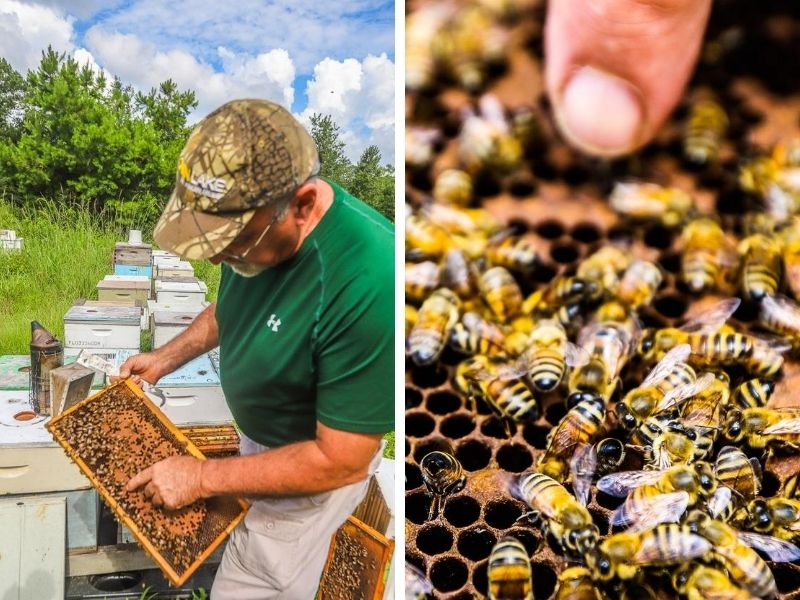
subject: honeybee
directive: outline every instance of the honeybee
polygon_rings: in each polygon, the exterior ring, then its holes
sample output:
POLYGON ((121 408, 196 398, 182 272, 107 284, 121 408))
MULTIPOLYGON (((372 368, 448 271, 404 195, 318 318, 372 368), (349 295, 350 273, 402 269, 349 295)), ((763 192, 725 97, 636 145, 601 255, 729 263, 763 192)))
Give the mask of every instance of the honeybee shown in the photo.
POLYGON ((532 570, 526 549, 517 539, 511 536, 505 536, 493 547, 489 557, 487 573, 488 581, 488 600, 533 600, 532 581, 532 570))
POLYGON ((617 289, 620 274, 626 271, 633 261, 633 255, 629 250, 612 245, 601 248, 589 256, 579 264, 576 274, 579 279, 584 280, 594 281, 600 284, 604 290, 610 292, 617 289))
POLYGON ((556 319, 544 319, 535 324, 529 338, 529 345, 527 349, 519 359, 511 372, 511 377, 518 377, 526 374, 536 389, 547 392, 554 389, 562 379, 568 366, 577 366, 585 363, 589 356, 585 351, 569 341, 565 329, 556 319))
POLYGON ((522 157, 522 145, 512 134, 501 103, 495 96, 487 94, 480 98, 478 114, 470 109, 466 111, 459 137, 459 155, 467 171, 473 173, 486 169, 502 172, 510 170, 519 165, 522 157))
POLYGON ((573 369, 569 379, 570 394, 566 400, 569 407, 580 401, 591 398, 600 398, 605 402, 609 401, 617 388, 620 372, 632 351, 635 323, 632 321, 627 324, 604 321, 600 321, 582 330, 577 343, 589 356, 586 363, 573 369))
POLYGON ((476 288, 475 277, 469 261, 462 250, 458 249, 452 249, 445 254, 442 272, 442 284, 455 292, 461 299, 465 300, 472 297, 476 288))
POLYGON ((420 210, 420 214, 431 222, 440 227, 451 235, 474 236, 483 236, 499 230, 502 225, 484 208, 467 208, 431 201, 427 201, 420 210))
POLYGON ((741 384, 733 391, 732 398, 732 403, 740 408, 753 408, 765 406, 775 389, 775 383, 771 381, 767 381, 756 378, 745 381, 741 384))
POLYGON ((758 494, 761 488, 762 472, 759 461, 753 457, 749 458, 738 448, 731 446, 724 446, 718 453, 714 468, 714 473, 719 484, 737 492, 744 499, 751 500, 758 494))
POLYGON ((433 49, 433 42, 439 31, 444 28, 456 9, 456 5, 448 2, 438 2, 425 5, 407 15, 405 26, 405 47, 406 51, 405 68, 405 84, 408 90, 419 90, 429 87, 433 82, 436 69, 436 64, 433 49))
POLYGON ((800 216, 792 216, 789 220, 782 224, 777 233, 781 242, 784 278, 795 299, 800 298, 800 216))
POLYGON ((779 294, 772 296, 767 296, 762 299, 760 310, 760 323, 779 334, 789 339, 794 349, 800 347, 800 305, 785 296, 779 294))
POLYGON ((568 554, 581 558, 589 551, 595 548, 599 539, 599 531, 587 509, 558 482, 544 474, 529 471, 519 478, 517 491, 520 497, 531 507, 532 512, 528 515, 534 519, 541 519, 540 524, 545 531, 552 534, 568 554))
POLYGON ((716 568, 696 563, 691 563, 681 567, 673 573, 672 578, 673 586, 676 592, 687 596, 688 600, 757 600, 750 592, 733 583, 725 572, 716 568))
POLYGON ((707 463, 699 462, 692 465, 677 465, 664 470, 625 471, 604 476, 597 483, 598 490, 616 497, 627 497, 625 501, 613 514, 609 522, 616 526, 629 526, 634 531, 649 527, 656 523, 677 522, 687 509, 713 494, 717 486, 712 467, 707 463))
POLYGON ((479 287, 483 298, 493 313, 501 322, 505 322, 510 318, 520 313, 523 301, 522 293, 519 286, 513 276, 504 267, 492 267, 481 274, 479 280, 479 287))
POLYGON ((664 279, 661 270, 655 263, 647 261, 635 261, 628 267, 619 283, 617 290, 617 298, 633 309, 638 309, 649 304, 664 279))
POLYGON ((626 455, 626 447, 624 443, 617 438, 609 437, 601 440, 594 445, 594 452, 596 459, 596 464, 595 473, 601 475, 618 471, 625 459, 626 455))
POLYGON ((687 343, 673 347, 650 372, 639 387, 633 389, 614 407, 621 425, 629 430, 642 425, 647 418, 697 393, 709 384, 714 377, 710 373, 698 378, 694 370, 684 362, 690 355, 691 350, 687 343))
POLYGON ((685 427, 711 429, 715 431, 721 426, 721 415, 723 408, 727 407, 731 394, 729 385, 731 381, 725 372, 717 372, 705 388, 696 393, 681 406, 681 422, 685 427))
POLYGON ((635 220, 656 220, 668 227, 677 226, 694 212, 694 200, 689 194, 677 188, 664 187, 653 183, 628 182, 616 184, 610 195, 610 204, 614 210, 635 220))
POLYGON ((423 481, 427 491, 432 497, 428 520, 436 518, 440 511, 441 500, 448 495, 456 493, 462 490, 466 484, 466 475, 459 461, 450 452, 434 451, 421 458, 420 465, 423 481))
POLYGON ((421 216, 412 214, 408 214, 405 221, 406 233, 406 248, 423 257, 439 258, 451 247, 451 242, 448 235, 443 229, 421 216))
POLYGON ((780 497, 754 499, 744 508, 737 513, 737 518, 745 528, 764 534, 769 534, 779 538, 796 544, 800 539, 800 500, 780 497))
POLYGON ((425 600, 433 595, 433 588, 432 584, 421 570, 406 561, 405 564, 405 600, 425 600))
POLYGON ((461 206, 467 206, 471 203, 473 196, 473 184, 471 176, 464 171, 457 169, 446 169, 439 174, 435 179, 432 193, 433 198, 438 202, 446 204, 453 204, 461 206))
POLYGON ((451 332, 449 341, 450 346, 462 353, 472 355, 479 354, 487 356, 501 354, 505 352, 505 334, 499 326, 480 317, 476 312, 465 312, 460 322, 455 324, 451 332))
POLYGON ((635 532, 624 532, 611 535, 598 545, 597 552, 590 552, 586 554, 587 565, 592 572, 595 580, 608 581, 616 577, 623 580, 636 578, 640 573, 642 567, 667 566, 688 561, 708 554, 712 548, 711 542, 692 532, 685 526, 674 524, 660 524, 653 528, 635 532))
POLYGON ((506 433, 510 436, 508 421, 520 423, 535 421, 539 415, 539 408, 538 403, 532 392, 520 378, 510 379, 502 377, 498 374, 499 368, 487 357, 479 355, 460 372, 469 384, 469 395, 473 402, 477 396, 481 397, 503 421, 506 428, 506 433))
POLYGON ((411 305, 405 304, 405 334, 407 338, 409 334, 413 327, 416 323, 418 319, 417 309, 411 305))
MULTIPOLYGON (((569 465, 577 448, 585 445, 590 446, 595 441, 602 429, 605 416, 605 403, 600 397, 580 402, 563 417, 555 428, 551 430, 547 437, 546 449, 537 462, 537 470, 560 483, 564 482, 567 478, 569 465)), ((582 486, 573 481, 573 488, 582 486)), ((577 476, 573 472, 573 480, 577 476)))
POLYGON ((777 291, 781 278, 781 270, 782 250, 779 242, 762 234, 753 234, 742 240, 738 246, 738 252, 742 258, 741 287, 743 293, 746 298, 758 301, 769 295, 774 295, 777 291))
POLYGON ((527 314, 552 315, 558 308, 568 306, 578 306, 599 300, 603 291, 602 287, 595 281, 574 277, 559 277, 546 287, 536 291, 527 297, 523 305, 523 311, 527 314))
POLYGON ((432 291, 439 287, 440 279, 440 268, 437 263, 430 261, 426 261, 419 263, 406 263, 405 268, 405 290, 406 298, 419 303, 429 296, 432 291))
POLYGON ((584 566, 574 566, 566 569, 558 576, 558 585, 555 593, 554 600, 604 600, 604 596, 595 585, 588 568, 584 566))
POLYGON ((750 546, 763 552, 776 562, 785 562, 800 559, 800 549, 792 544, 780 539, 750 532, 739 531, 716 519, 711 518, 701 511, 693 511, 686 520, 690 530, 711 542, 713 557, 721 563, 734 581, 758 597, 773 597, 778 593, 773 574, 766 563, 750 546))
POLYGON ((733 266, 739 261, 719 223, 706 217, 692 220, 682 232, 683 248, 683 254, 681 260, 681 277, 691 291, 698 293, 716 288, 723 281, 722 274, 723 270, 733 266))
POLYGON ((512 135, 519 141, 522 146, 526 153, 535 148, 542 138, 542 129, 539 119, 533 109, 527 106, 521 106, 511 110, 511 127, 512 135))
POLYGON ((538 261, 538 256, 536 248, 530 239, 511 235, 509 231, 502 231, 491 238, 486 249, 486 257, 491 264, 522 273, 527 273, 535 267, 538 261))
POLYGON ((784 361, 781 353, 787 349, 786 345, 774 340, 766 340, 749 334, 720 332, 719 329, 738 307, 741 301, 737 298, 730 298, 718 302, 681 327, 645 331, 640 341, 638 351, 647 360, 658 357, 670 349, 680 344, 688 344, 692 350, 688 360, 694 364, 715 368, 741 364, 758 376, 770 377, 779 372, 784 361))
POLYGON ((408 338, 407 347, 414 363, 421 366, 430 364, 438 359, 450 335, 451 330, 458 320, 460 305, 460 300, 452 291, 446 288, 441 288, 434 291, 429 298, 424 301, 418 312, 417 321, 412 328, 408 338))
POLYGON ((733 443, 744 441, 749 447, 756 449, 762 449, 770 445, 780 445, 796 448, 800 447, 800 408, 786 408, 772 409, 764 407, 736 409, 729 411, 723 425, 722 434, 725 439, 733 443))
POLYGON ((407 166, 418 168, 423 168, 427 166, 432 162, 434 154, 434 145, 438 142, 441 137, 441 133, 438 129, 408 126, 405 128, 405 158, 407 166))
POLYGON ((676 464, 687 464, 693 461, 703 460, 709 452, 714 442, 713 436, 703 435, 702 428, 688 428, 678 420, 669 420, 669 412, 660 415, 648 418, 638 431, 639 436, 646 440, 645 457, 647 465, 663 469, 676 464))
POLYGON ((728 125, 728 118, 721 106, 712 100, 705 100, 692 104, 686 124, 684 139, 684 154, 688 160, 699 165, 704 165, 714 162, 717 157, 720 143, 724 136, 728 125))

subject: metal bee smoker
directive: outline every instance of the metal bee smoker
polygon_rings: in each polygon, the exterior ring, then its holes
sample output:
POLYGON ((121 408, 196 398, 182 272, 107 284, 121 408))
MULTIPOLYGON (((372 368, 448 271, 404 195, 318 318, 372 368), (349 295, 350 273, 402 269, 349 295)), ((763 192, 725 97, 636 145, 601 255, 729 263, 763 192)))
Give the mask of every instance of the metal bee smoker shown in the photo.
POLYGON ((37 321, 31 321, 31 341, 30 346, 31 358, 30 381, 30 403, 33 411, 39 414, 50 414, 51 406, 50 379, 50 372, 54 369, 63 366, 63 344, 37 321))

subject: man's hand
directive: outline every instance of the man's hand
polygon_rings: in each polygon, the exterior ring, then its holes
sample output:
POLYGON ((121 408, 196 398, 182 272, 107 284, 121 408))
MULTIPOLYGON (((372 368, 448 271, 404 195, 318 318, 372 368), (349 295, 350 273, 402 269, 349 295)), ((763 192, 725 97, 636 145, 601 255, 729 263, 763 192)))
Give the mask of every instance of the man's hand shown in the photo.
POLYGON ((130 492, 143 487, 145 496, 150 499, 155 506, 172 510, 184 507, 199 499, 207 497, 203 490, 201 477, 203 460, 188 456, 174 456, 158 462, 140 472, 131 479, 126 486, 126 490, 130 492))
POLYGON ((650 141, 678 101, 691 74, 698 55, 711 4, 710 0, 550 0, 549 4, 545 33, 545 74, 546 86, 560 129, 570 143, 591 154, 615 156, 632 151, 650 141))
POLYGON ((156 352, 148 352, 132 356, 125 361, 120 367, 120 371, 119 378, 112 378, 112 382, 129 377, 138 385, 143 380, 152 385, 154 385, 160 378, 166 374, 164 367, 164 360, 157 356, 156 352))

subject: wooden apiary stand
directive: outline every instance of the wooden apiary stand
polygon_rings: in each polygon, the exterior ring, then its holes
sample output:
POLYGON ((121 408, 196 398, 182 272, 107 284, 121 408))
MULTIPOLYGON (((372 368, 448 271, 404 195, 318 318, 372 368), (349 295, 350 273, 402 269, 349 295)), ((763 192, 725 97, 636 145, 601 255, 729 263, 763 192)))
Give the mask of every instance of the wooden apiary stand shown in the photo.
POLYGON ((64 318, 65 348, 109 349, 120 348, 140 349, 140 333, 142 317, 142 308, 135 306, 79 306, 71 306, 64 318))
POLYGON ((121 523, 128 527, 173 585, 181 585, 210 555, 244 516, 248 505, 242 501, 223 497, 200 500, 181 510, 168 512, 154 507, 141 491, 125 492, 124 485, 131 476, 151 463, 154 455, 142 453, 142 447, 155 448, 150 452, 171 455, 189 455, 204 460, 202 453, 171 423, 161 414, 143 392, 128 379, 115 384, 69 409, 49 422, 47 428, 90 480, 121 523))

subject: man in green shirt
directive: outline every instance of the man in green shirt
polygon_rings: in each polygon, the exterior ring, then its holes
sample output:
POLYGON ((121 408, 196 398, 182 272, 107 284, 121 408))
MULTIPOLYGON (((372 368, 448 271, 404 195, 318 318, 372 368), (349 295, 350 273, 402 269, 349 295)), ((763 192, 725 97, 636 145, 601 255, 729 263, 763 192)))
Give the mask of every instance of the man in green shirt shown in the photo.
POLYGON ((204 461, 177 456, 154 464, 130 479, 128 490, 141 489, 157 505, 175 509, 212 495, 245 495, 254 499, 250 511, 231 536, 211 593, 215 599, 313 598, 333 534, 362 499, 369 476, 379 463, 382 434, 394 428, 393 393, 393 228, 384 217, 337 186, 317 176, 318 160, 315 142, 291 114, 272 102, 244 99, 221 106, 197 125, 180 156, 175 190, 153 234, 160 246, 187 258, 223 263, 218 300, 203 311, 186 331, 161 348, 132 357, 121 366, 121 376, 133 376, 153 384, 183 364, 220 345, 220 378, 227 402, 242 434, 241 456, 204 461))

